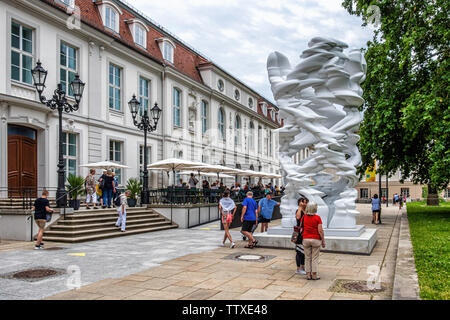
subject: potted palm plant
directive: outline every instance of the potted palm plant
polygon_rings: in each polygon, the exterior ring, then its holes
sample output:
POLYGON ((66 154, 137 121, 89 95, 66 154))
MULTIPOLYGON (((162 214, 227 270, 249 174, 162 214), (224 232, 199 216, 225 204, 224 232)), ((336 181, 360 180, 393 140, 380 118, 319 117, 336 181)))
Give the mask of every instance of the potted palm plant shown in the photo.
POLYGON ((130 197, 127 200, 129 208, 130 207, 135 207, 137 202, 137 198, 141 190, 142 185, 141 181, 137 178, 129 178, 127 182, 126 189, 131 191, 130 197))
POLYGON ((69 196, 70 200, 69 201, 69 206, 75 210, 79 210, 80 206, 80 201, 77 196, 81 196, 85 193, 84 182, 85 181, 83 177, 70 174, 67 179, 67 192, 69 196))

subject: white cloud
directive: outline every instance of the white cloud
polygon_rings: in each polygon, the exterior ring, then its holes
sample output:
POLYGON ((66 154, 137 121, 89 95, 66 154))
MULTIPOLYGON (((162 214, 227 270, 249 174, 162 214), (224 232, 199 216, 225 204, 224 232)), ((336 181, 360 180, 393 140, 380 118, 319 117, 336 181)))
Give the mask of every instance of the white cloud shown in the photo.
POLYGON ((328 36, 348 42, 349 47, 365 47, 367 41, 372 39, 373 28, 361 28, 362 18, 349 15, 341 5, 342 0, 285 0, 281 1, 265 0, 152 0, 126 0, 133 6, 184 41, 230 73, 243 81, 252 88, 268 98, 272 97, 266 69, 266 57, 273 51, 279 51, 289 57, 293 66, 298 63, 301 52, 307 48, 308 41, 314 36, 328 36))

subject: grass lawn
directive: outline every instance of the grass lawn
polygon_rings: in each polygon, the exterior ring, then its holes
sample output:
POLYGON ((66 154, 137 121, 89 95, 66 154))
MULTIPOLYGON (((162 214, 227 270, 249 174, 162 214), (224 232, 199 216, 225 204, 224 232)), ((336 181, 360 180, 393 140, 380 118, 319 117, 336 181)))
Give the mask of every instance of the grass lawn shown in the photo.
POLYGON ((420 290, 420 297, 424 300, 450 300, 450 202, 440 203, 440 207, 427 207, 425 202, 413 202, 407 204, 407 210, 414 255, 419 282, 420 290))

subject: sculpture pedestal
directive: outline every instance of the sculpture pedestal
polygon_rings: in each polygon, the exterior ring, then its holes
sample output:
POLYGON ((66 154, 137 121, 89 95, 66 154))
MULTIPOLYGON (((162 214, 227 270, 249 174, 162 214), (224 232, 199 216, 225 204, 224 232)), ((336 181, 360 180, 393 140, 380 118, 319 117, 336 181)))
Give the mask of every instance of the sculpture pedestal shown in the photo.
MULTIPOLYGON (((330 232, 325 231, 325 237, 326 247, 321 249, 322 252, 328 252, 358 254, 370 255, 377 241, 377 229, 366 229, 365 226, 356 226, 359 228, 351 229, 328 229, 330 232), (357 234, 361 233, 356 236, 349 236, 349 234, 357 234)), ((268 229, 268 232, 262 233, 255 233, 254 237, 258 242, 258 247, 295 249, 295 245, 290 241, 292 233, 292 228, 273 227, 273 228, 268 229)))

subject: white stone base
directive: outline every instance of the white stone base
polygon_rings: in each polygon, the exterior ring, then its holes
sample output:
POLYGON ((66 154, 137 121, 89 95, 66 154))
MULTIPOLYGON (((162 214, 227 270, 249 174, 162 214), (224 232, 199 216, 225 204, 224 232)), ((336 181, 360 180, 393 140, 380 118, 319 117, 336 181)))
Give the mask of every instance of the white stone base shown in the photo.
MULTIPOLYGON (((326 248, 321 248, 321 251, 330 252, 360 254, 370 255, 377 241, 377 229, 366 229, 359 237, 331 236, 325 235, 326 248)), ((291 234, 287 235, 275 234, 270 234, 266 233, 255 233, 254 237, 258 242, 258 246, 263 247, 277 248, 294 249, 295 245, 290 241, 291 237, 291 234)))
MULTIPOLYGON (((328 236, 349 237, 360 237, 365 231, 365 226, 363 225, 357 225, 353 228, 347 229, 342 229, 324 228, 324 232, 326 238, 328 236)), ((268 229, 267 234, 272 235, 291 235, 293 230, 293 227, 285 228, 281 226, 276 226, 268 229)))
POLYGON ((333 237, 359 237, 364 233, 366 229, 364 225, 356 225, 355 228, 347 229, 336 229, 330 228, 324 229, 324 234, 326 238, 328 236, 333 237))

